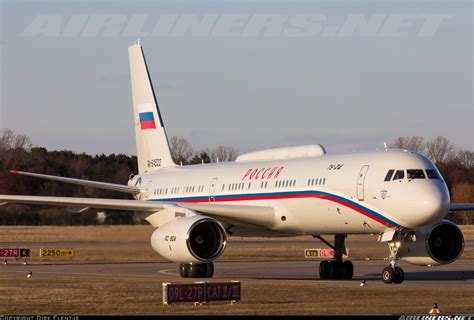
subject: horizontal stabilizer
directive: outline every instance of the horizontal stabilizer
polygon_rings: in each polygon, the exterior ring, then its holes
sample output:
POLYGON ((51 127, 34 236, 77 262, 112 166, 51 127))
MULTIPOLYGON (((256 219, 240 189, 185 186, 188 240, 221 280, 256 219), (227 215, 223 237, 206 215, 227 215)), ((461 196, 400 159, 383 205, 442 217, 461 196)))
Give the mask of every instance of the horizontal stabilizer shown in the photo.
POLYGON ((79 179, 62 177, 42 174, 32 173, 13 170, 8 171, 12 174, 20 175, 38 178, 68 183, 85 186, 99 188, 125 193, 134 194, 140 194, 140 189, 136 187, 129 186, 118 184, 109 183, 101 182, 79 179))

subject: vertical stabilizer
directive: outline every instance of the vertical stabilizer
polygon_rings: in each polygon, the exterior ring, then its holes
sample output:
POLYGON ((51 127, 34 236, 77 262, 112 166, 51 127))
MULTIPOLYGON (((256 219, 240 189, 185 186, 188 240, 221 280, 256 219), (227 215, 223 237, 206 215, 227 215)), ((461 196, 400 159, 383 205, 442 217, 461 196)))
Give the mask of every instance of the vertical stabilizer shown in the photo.
POLYGON ((139 173, 154 171, 166 166, 175 166, 171 156, 168 141, 151 80, 141 45, 138 43, 129 47, 129 56, 133 105, 136 143, 139 173))

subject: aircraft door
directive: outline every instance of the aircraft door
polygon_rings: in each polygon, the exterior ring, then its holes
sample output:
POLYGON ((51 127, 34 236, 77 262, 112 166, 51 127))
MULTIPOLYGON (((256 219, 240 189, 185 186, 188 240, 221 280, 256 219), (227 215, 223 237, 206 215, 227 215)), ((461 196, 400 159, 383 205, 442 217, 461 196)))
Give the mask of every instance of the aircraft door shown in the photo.
POLYGON ((364 184, 367 172, 369 168, 369 165, 363 165, 361 169, 358 176, 357 181, 357 194, 359 202, 364 200, 364 184))
POLYGON ((217 178, 213 178, 210 184, 209 191, 209 202, 215 202, 215 191, 217 184, 217 178))

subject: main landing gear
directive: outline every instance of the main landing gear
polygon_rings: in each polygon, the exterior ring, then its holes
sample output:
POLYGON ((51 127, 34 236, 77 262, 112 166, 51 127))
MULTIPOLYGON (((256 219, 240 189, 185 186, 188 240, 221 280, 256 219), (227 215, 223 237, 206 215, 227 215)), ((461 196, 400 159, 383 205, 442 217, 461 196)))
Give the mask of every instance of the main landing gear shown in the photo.
POLYGON ((334 250, 334 258, 329 261, 325 260, 320 262, 319 269, 319 274, 321 279, 352 279, 354 272, 354 268, 352 262, 348 260, 343 261, 342 258, 346 252, 345 243, 346 234, 336 234, 335 237, 334 246, 319 235, 314 235, 314 237, 319 239, 334 250))
POLYGON ((180 266, 180 276, 184 278, 212 278, 214 271, 214 267, 212 262, 208 262, 210 263, 195 264, 197 263, 181 263, 180 266))
POLYGON ((382 278, 383 282, 387 284, 394 283, 402 283, 404 280, 404 272, 402 268, 396 266, 396 261, 398 260, 397 253, 402 241, 395 240, 388 243, 390 251, 390 255, 388 259, 390 264, 389 266, 383 269, 382 274, 382 278))

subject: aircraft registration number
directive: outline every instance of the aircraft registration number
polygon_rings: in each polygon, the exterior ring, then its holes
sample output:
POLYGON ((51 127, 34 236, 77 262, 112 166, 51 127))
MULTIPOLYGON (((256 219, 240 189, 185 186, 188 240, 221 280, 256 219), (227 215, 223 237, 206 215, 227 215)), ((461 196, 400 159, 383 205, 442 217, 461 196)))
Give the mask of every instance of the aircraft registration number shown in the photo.
POLYGON ((149 168, 156 167, 160 167, 161 165, 161 158, 159 159, 155 159, 147 160, 147 167, 149 168))

